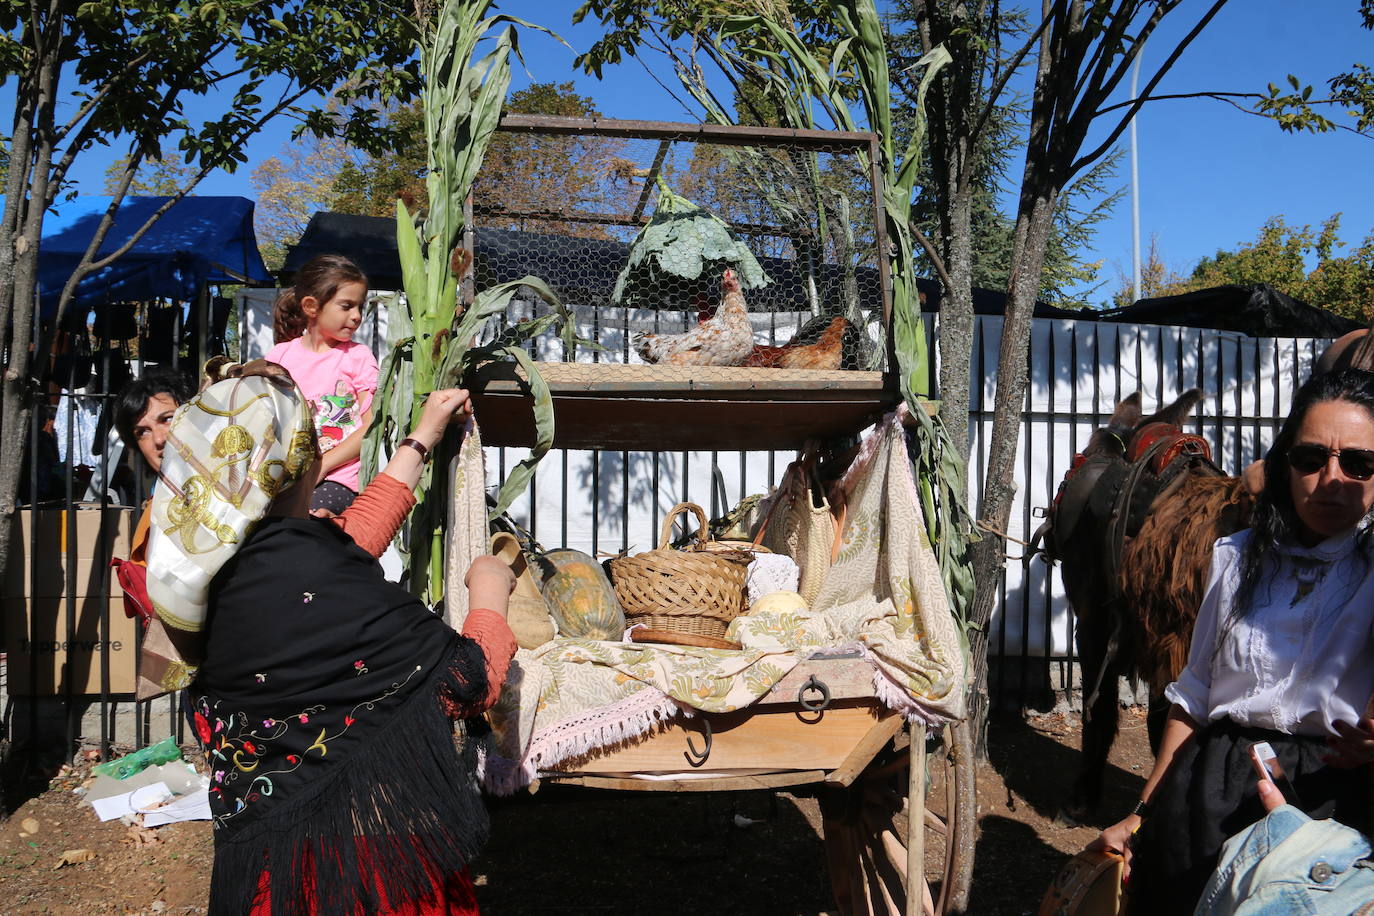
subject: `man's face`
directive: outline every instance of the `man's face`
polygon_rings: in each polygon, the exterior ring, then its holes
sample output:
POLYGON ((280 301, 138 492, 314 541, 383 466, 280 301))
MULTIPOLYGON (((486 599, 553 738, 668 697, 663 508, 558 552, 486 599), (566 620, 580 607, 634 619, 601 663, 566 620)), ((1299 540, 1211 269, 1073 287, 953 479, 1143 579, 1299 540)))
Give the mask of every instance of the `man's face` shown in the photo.
POLYGON ((171 421, 178 406, 177 402, 168 394, 164 392, 152 396, 147 402, 143 413, 136 422, 133 428, 134 437, 140 452, 150 468, 156 473, 160 472, 163 451, 171 421))

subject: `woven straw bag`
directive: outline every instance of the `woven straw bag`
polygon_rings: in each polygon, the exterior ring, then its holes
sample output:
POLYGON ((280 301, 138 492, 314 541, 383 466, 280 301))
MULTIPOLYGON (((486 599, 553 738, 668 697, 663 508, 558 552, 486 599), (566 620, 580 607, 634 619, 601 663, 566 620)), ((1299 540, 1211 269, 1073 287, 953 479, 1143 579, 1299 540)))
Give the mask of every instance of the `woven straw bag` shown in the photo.
POLYGON ((707 539, 707 520, 702 508, 692 503, 679 503, 664 519, 658 549, 613 560, 609 563, 614 590, 630 627, 641 624, 655 630, 714 637, 723 636, 730 621, 745 611, 745 586, 750 554, 740 551, 716 551, 707 539), (696 546, 690 550, 676 550, 669 547, 673 524, 678 515, 690 510, 696 515, 699 523, 696 546))
POLYGON ((760 542, 773 552, 787 555, 795 559, 800 571, 798 591, 810 606, 819 593, 831 564, 836 541, 836 521, 816 476, 813 459, 805 457, 790 464, 771 502, 759 533, 760 542))

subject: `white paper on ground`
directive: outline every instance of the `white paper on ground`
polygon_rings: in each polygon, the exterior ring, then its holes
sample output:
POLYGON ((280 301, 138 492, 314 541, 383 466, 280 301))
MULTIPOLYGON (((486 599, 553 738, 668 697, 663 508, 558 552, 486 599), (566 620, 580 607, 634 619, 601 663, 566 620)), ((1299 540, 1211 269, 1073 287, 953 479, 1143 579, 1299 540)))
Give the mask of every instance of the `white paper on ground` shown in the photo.
POLYGON ((143 827, 155 827, 169 823, 196 820, 207 820, 211 819, 207 787, 202 787, 184 795, 161 807, 145 813, 143 817, 143 827))
POLYGON ((112 820, 126 814, 138 813, 141 808, 150 807, 164 800, 169 800, 173 797, 170 789, 163 781, 149 785, 141 786, 131 791, 94 800, 91 805, 102 821, 112 820))
POLYGON ((183 761, 175 761, 150 767, 123 780, 103 775, 97 777, 87 793, 85 801, 90 804, 103 822, 128 814, 139 813, 141 807, 156 803, 159 794, 150 794, 146 801, 142 795, 135 799, 130 797, 148 787, 161 786, 161 795, 172 798, 171 803, 156 811, 162 811, 177 805, 177 816, 161 819, 152 824, 146 818, 157 812, 147 812, 144 826, 153 826, 179 820, 209 819, 208 802, 208 780, 196 772, 193 766, 183 761), (199 813, 203 805, 205 813, 199 813))

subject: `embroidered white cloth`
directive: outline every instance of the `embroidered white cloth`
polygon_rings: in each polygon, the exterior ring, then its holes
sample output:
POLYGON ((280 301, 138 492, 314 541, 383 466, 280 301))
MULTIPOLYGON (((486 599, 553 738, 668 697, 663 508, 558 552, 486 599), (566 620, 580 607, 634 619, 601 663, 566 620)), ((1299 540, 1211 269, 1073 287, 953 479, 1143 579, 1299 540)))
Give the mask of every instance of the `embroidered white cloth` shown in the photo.
POLYGON ((1240 582, 1241 558, 1252 531, 1246 530, 1215 542, 1209 584, 1197 617, 1187 667, 1164 694, 1200 724, 1228 717, 1239 724, 1304 735, 1334 734, 1334 721, 1357 722, 1374 690, 1374 552, 1369 537, 1350 532, 1327 540, 1311 548, 1277 544, 1271 552, 1272 561, 1256 589, 1252 607, 1245 617, 1227 626, 1240 582))
POLYGON ((936 561, 926 536, 899 414, 893 414, 869 436, 842 483, 849 508, 840 551, 812 607, 803 612, 747 615, 733 621, 727 636, 743 644, 742 651, 606 642, 559 638, 533 651, 518 651, 500 700, 489 713, 497 747, 484 758, 483 775, 489 789, 508 794, 560 762, 637 739, 679 715, 736 710, 755 702, 800 661, 822 647, 855 649, 873 665, 873 687, 878 700, 907 716, 936 724, 963 716, 965 670, 959 634, 947 604, 936 561))
POLYGON ((782 554, 756 553, 748 568, 746 584, 747 590, 747 601, 751 605, 761 597, 780 591, 797 592, 800 572, 798 565, 792 558, 782 554))
POLYGON ((450 627, 460 632, 469 610, 468 591, 465 581, 467 571, 476 557, 488 552, 488 512, 485 487, 485 462, 480 433, 474 416, 469 416, 457 459, 453 464, 446 532, 444 619, 450 627))

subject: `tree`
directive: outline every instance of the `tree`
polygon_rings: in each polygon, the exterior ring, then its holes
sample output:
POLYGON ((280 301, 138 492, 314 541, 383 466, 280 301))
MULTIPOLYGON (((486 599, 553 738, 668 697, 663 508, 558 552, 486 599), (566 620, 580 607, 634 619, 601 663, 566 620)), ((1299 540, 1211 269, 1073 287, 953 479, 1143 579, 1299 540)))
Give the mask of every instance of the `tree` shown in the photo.
POLYGON ((399 138, 396 147, 383 156, 365 154, 346 156, 332 182, 332 209, 342 213, 394 217, 396 199, 401 199, 417 209, 426 205, 426 180, 425 115, 420 100, 390 109, 385 116, 386 122, 399 138))
MULTIPOLYGON (((1327 81, 1328 95, 1313 98, 1313 87, 1302 83, 1296 76, 1288 75, 1287 90, 1272 83, 1256 105, 1258 111, 1276 120, 1285 132, 1303 130, 1317 132, 1346 129, 1374 139, 1374 69, 1363 63, 1354 63, 1350 70, 1335 75, 1327 81), (1336 117, 1347 117, 1352 123, 1344 123, 1327 116, 1326 111, 1332 111, 1336 117)), ((1374 0, 1360 0, 1359 11, 1362 28, 1374 31, 1374 0)))
MULTIPOLYGON (((618 180, 617 160, 626 145, 622 140, 599 137, 553 136, 499 131, 493 136, 484 169, 478 174, 473 190, 475 223, 480 226, 586 238, 611 238, 604 223, 563 220, 557 216, 578 213, 619 213, 638 195, 638 189, 618 180)), ((508 113, 586 118, 601 116, 592 99, 575 93, 573 83, 535 83, 510 95, 503 110, 508 113)))
MULTIPOLYGON (((1112 148, 1132 117, 1167 72, 1226 3, 1215 0, 1171 49, 1144 85, 1140 98, 1122 104, 1108 104, 1158 24, 1179 6, 1178 0, 1116 0, 1110 3, 1046 2, 1044 19, 1030 37, 1036 52, 1035 77, 1010 263, 988 458, 978 511, 983 529, 1006 532, 1015 488, 1014 477, 1022 408, 1026 393, 1031 320, 1058 203, 1067 185, 1112 148), (1085 152, 1083 148, 1089 130, 1109 118, 1103 141, 1085 152)), ((973 566, 977 588, 970 616, 973 669, 976 682, 971 705, 972 720, 981 737, 986 727, 987 625, 999 598, 1004 546, 1000 537, 986 537, 974 545, 973 566)))
POLYGON ((284 146, 280 153, 261 162, 251 173, 250 180, 256 195, 254 218, 259 247, 269 270, 279 270, 284 262, 288 247, 300 239, 314 212, 335 209, 335 201, 338 196, 334 181, 349 155, 348 150, 338 138, 306 136, 284 146))
MULTIPOLYGON (((963 0, 900 0, 888 22, 894 83, 903 98, 894 114, 901 132, 913 117, 917 87, 908 70, 929 49, 943 45, 951 51, 952 62, 936 77, 928 96, 929 140, 912 219, 930 243, 925 273, 943 285, 939 338, 942 419, 967 460, 968 373, 973 336, 972 288, 1005 289, 1008 281, 1015 224, 999 204, 1024 137, 1025 105, 1006 96, 1007 82, 1023 66, 1030 49, 1025 15, 1013 10, 994 15, 994 3, 963 0)), ((1119 155, 1113 152, 1072 183, 1059 202, 1041 276, 1041 297, 1062 307, 1085 307, 1087 298, 1068 296, 1068 287, 1094 281, 1102 262, 1085 262, 1079 254, 1122 193, 1107 190, 1119 155)))
MULTIPOLYGON (((178 157, 175 152, 164 149, 155 157, 145 157, 144 162, 134 170, 134 176, 127 189, 127 194, 138 195, 165 196, 177 194, 183 186, 191 180, 195 172, 194 167, 178 157)), ((129 155, 118 157, 106 168, 103 192, 108 195, 117 192, 129 167, 129 155)))
POLYGON ((339 135, 358 147, 381 148, 390 140, 365 100, 411 96, 417 83, 413 24, 396 9, 381 15, 371 0, 267 2, 260 0, 209 0, 174 3, 137 3, 132 0, 80 3, 52 0, 0 0, 0 79, 15 78, 15 107, 3 214, 0 218, 0 342, 6 354, 0 430, 0 567, 7 558, 22 450, 51 335, 31 354, 38 252, 45 214, 65 187, 71 166, 96 144, 125 143, 129 155, 92 240, 61 292, 53 321, 58 322, 81 279, 125 253, 162 214, 216 167, 231 170, 244 161, 243 142, 269 122, 284 116, 297 119, 299 131, 339 135), (144 162, 170 145, 195 171, 118 251, 96 257, 115 216, 144 162), (334 92, 343 103, 342 113, 331 113, 315 102, 334 92))
MULTIPOLYGON (((1202 258, 1189 276, 1182 277, 1167 270, 1153 240, 1144 271, 1144 291, 1151 296, 1173 295, 1226 284, 1264 284, 1301 301, 1368 324, 1374 319, 1374 233, 1342 257, 1335 254, 1342 244, 1339 236, 1340 214, 1334 214, 1317 229, 1310 226, 1289 226, 1280 215, 1266 221, 1255 240, 1241 244, 1234 250, 1218 250, 1214 255, 1202 258), (1309 271, 1307 265, 1314 260, 1316 265, 1309 271)), ((1119 305, 1130 304, 1130 288, 1124 278, 1114 300, 1119 305)))

